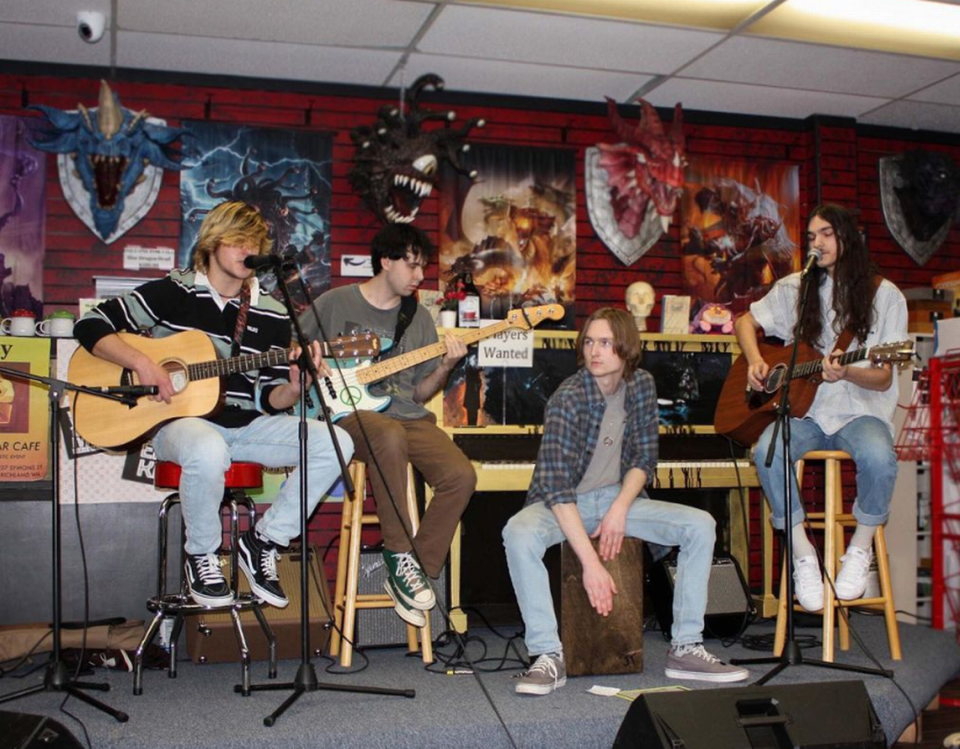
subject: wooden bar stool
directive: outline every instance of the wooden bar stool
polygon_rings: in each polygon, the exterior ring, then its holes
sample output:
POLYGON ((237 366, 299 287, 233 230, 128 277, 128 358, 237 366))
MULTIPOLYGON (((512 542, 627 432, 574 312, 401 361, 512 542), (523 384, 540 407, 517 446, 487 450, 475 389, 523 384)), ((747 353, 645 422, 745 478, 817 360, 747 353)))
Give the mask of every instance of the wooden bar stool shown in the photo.
MULTIPOLYGON (((823 620, 823 661, 834 661, 834 624, 838 607, 867 607, 883 610, 892 660, 901 660, 902 654, 893 597, 884 527, 878 527, 874 536, 873 548, 878 570, 880 589, 880 596, 843 601, 836 599, 831 581, 835 580, 841 565, 840 559, 845 553, 845 529, 855 527, 856 521, 852 513, 843 513, 841 462, 852 458, 844 451, 810 451, 797 461, 797 483, 801 485, 805 461, 822 460, 825 466, 824 512, 807 513, 806 527, 824 532, 824 605, 822 610, 823 620)), ((780 656, 786 637, 787 603, 784 594, 789 564, 785 559, 781 574, 781 583, 775 639, 774 654, 780 656)), ((845 651, 849 649, 849 627, 845 617, 839 616, 840 648, 845 651)), ((793 609, 803 611, 796 603, 793 609)))
POLYGON ((269 654, 269 678, 276 678, 276 639, 260 608, 262 603, 250 594, 240 594, 238 586, 238 561, 239 513, 241 506, 246 512, 249 528, 256 524, 256 506, 245 490, 262 487, 262 465, 251 463, 232 463, 225 475, 225 487, 221 510, 229 512, 230 528, 230 586, 235 594, 234 602, 220 606, 204 606, 193 601, 182 574, 183 550, 182 538, 180 543, 181 581, 178 593, 167 593, 167 573, 168 523, 170 508, 181 501, 179 492, 181 469, 176 463, 158 461, 155 466, 155 488, 173 490, 161 503, 158 522, 157 595, 147 600, 147 607, 154 615, 136 651, 134 663, 134 695, 142 695, 142 664, 144 652, 152 640, 164 618, 173 617, 174 621, 170 641, 170 662, 168 678, 176 678, 177 642, 186 616, 205 612, 229 610, 238 642, 242 667, 242 680, 241 693, 246 696, 250 694, 250 678, 249 674, 250 654, 240 620, 240 611, 253 610, 268 642, 269 654))
MULTIPOLYGON (((334 601, 335 627, 330 639, 330 654, 335 657, 339 654, 341 666, 347 668, 352 665, 358 609, 394 608, 394 601, 385 593, 368 594, 359 592, 361 538, 364 525, 379 525, 377 514, 364 514, 363 507, 366 496, 366 464, 356 459, 350 465, 351 477, 355 488, 352 496, 345 493, 343 503, 334 601)), ((426 612, 426 625, 422 629, 406 624, 409 653, 421 650, 424 663, 433 663, 430 612, 426 612)), ((413 470, 408 466, 406 502, 412 528, 412 535, 416 535, 419 525, 413 470)))

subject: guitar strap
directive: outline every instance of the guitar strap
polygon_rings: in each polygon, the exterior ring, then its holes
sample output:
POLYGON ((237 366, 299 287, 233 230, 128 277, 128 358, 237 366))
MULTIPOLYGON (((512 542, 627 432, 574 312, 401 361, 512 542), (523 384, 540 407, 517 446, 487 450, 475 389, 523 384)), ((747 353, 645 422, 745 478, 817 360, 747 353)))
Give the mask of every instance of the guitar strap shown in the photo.
POLYGON ((394 334, 393 348, 395 352, 402 337, 412 321, 415 315, 418 304, 417 298, 413 295, 402 297, 396 326, 394 334))
POLYGON ((249 285, 245 283, 242 288, 240 298, 240 305, 237 317, 233 340, 232 355, 236 356, 240 354, 240 346, 242 338, 246 328, 247 317, 251 302, 251 293, 249 285))

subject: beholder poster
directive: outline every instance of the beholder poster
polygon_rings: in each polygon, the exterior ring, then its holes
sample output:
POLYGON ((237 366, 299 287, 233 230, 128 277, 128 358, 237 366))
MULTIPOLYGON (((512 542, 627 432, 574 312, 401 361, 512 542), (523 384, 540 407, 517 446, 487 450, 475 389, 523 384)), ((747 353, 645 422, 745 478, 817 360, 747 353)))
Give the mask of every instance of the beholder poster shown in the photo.
MULTIPOLYGON (((7 373, 0 372, 0 481, 9 482, 37 481, 46 478, 48 468, 50 409, 48 390, 45 385, 7 373)), ((50 340, 46 338, 20 337, 0 337, 0 366, 45 378, 50 374, 50 340)))
POLYGON ((799 166, 775 162, 749 162, 714 159, 695 159, 687 168, 681 204, 681 238, 684 293, 692 297, 694 316, 703 305, 721 305, 736 313, 744 312, 752 302, 762 298, 776 280, 800 269, 799 166))

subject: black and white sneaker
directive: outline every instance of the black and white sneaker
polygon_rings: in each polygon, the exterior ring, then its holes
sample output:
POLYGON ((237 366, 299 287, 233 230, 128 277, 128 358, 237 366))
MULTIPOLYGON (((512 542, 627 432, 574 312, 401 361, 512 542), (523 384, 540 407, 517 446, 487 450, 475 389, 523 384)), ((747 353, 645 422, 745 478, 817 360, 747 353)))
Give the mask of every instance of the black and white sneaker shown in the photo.
POLYGON ((184 564, 185 579, 191 596, 195 602, 203 606, 218 606, 231 604, 234 600, 234 595, 228 584, 222 571, 220 557, 215 553, 194 555, 187 555, 184 564))
POLYGON ((279 555, 275 544, 261 537, 251 528, 241 535, 238 542, 238 552, 239 566, 244 573, 254 594, 266 602, 279 608, 285 608, 289 602, 280 585, 277 570, 277 562, 279 555))

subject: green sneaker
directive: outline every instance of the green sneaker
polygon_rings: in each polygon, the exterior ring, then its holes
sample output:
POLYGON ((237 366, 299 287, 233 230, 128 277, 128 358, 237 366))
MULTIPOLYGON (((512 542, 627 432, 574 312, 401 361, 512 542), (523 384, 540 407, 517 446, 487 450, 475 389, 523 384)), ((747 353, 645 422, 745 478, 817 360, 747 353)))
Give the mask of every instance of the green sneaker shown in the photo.
POLYGON ((423 611, 418 610, 406 604, 398 595, 393 584, 392 579, 387 578, 383 584, 386 592, 394 602, 394 610, 406 623, 422 629, 426 624, 426 616, 423 611))
POLYGON ((392 586, 392 590, 387 590, 396 601, 401 601, 408 607, 422 611, 427 611, 435 607, 436 601, 434 593, 421 569, 410 552, 397 553, 384 550, 383 555, 388 573, 388 579, 392 586))

